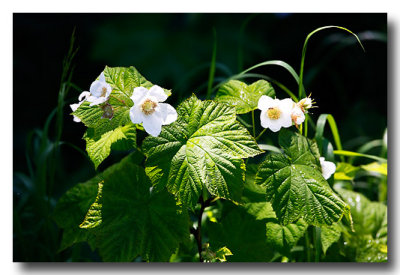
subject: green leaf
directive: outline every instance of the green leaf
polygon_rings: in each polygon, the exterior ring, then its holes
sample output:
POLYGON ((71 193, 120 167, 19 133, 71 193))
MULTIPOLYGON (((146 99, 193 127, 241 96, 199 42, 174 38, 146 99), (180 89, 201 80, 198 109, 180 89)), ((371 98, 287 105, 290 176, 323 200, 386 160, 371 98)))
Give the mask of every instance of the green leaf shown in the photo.
POLYGON ((255 184, 255 179, 258 169, 258 165, 254 164, 247 164, 246 168, 245 181, 244 187, 243 190, 242 199, 241 199, 243 203, 260 202, 264 203, 265 201, 266 192, 265 188, 259 185, 255 184))
POLYGON ((262 152, 255 141, 244 127, 236 121, 235 109, 226 105, 209 101, 200 101, 194 95, 177 107, 178 119, 175 123, 165 126, 158 137, 147 137, 143 143, 143 149, 146 156, 146 173, 158 189, 166 186, 168 190, 176 195, 182 203, 190 207, 194 207, 204 187, 214 196, 236 201, 240 200, 244 179, 245 167, 242 159, 257 155, 262 152))
POLYGON ((350 206, 350 209, 353 221, 355 231, 354 233, 359 235, 364 234, 370 234, 375 237, 376 237, 380 229, 387 227, 387 207, 383 203, 377 202, 372 202, 363 195, 359 193, 353 191, 342 189, 337 189, 338 192, 345 200, 350 206))
POLYGON ((353 180, 356 174, 360 169, 359 167, 356 167, 350 164, 342 162, 340 162, 337 166, 334 176, 334 179, 337 180, 353 180))
POLYGON ((219 89, 216 95, 215 99, 217 102, 221 102, 226 103, 231 106, 235 107, 237 114, 244 114, 257 109, 259 99, 262 95, 266 95, 270 97, 275 97, 275 92, 273 88, 270 83, 264 80, 260 80, 249 85, 245 83, 238 80, 230 80, 230 81, 222 85, 219 89))
POLYGON ((337 189, 338 193, 347 201, 350 206, 351 214, 353 218, 354 232, 348 229, 346 234, 342 234, 347 245, 346 255, 353 255, 353 260, 360 262, 383 262, 387 261, 387 207, 383 203, 371 201, 361 194, 353 191, 342 189, 337 189))
MULTIPOLYGON (((104 180, 102 174, 98 174, 98 175, 83 183, 80 183, 68 190, 59 200, 56 206, 53 214, 53 218, 59 227, 63 229, 63 234, 59 252, 79 242, 88 241, 92 248, 95 249, 95 234, 100 226, 97 226, 94 230, 94 226, 88 226, 85 228, 78 226, 86 219, 93 218, 91 224, 95 225, 95 221, 99 222, 101 217, 99 212, 94 212, 97 203, 102 202, 101 196, 102 192, 101 185, 104 180)), ((135 151, 116 164, 106 169, 106 171, 118 165, 122 165, 126 162, 139 163, 143 160, 143 156, 137 151, 135 151)), ((88 225, 90 223, 83 223, 88 225)))
POLYGON ((96 132, 96 130, 92 128, 88 129, 83 138, 86 140, 86 149, 90 158, 94 164, 96 169, 103 160, 108 157, 111 151, 111 146, 118 141, 123 140, 128 140, 131 145, 131 149, 136 148, 136 127, 131 123, 124 126, 120 126, 112 130, 105 132, 96 132))
POLYGON ((145 261, 167 261, 177 248, 181 242, 189 237, 189 220, 187 215, 176 202, 173 196, 165 191, 157 192, 153 191, 149 180, 142 168, 130 162, 126 162, 122 165, 107 170, 103 173, 104 179, 102 217, 103 222, 97 240, 99 244, 99 252, 104 261, 131 261, 140 255, 145 261))
POLYGON ((83 222, 79 225, 80 228, 84 228, 86 229, 90 228, 94 228, 98 226, 102 223, 102 216, 101 212, 102 206, 102 190, 104 181, 102 181, 98 183, 98 190, 95 202, 91 205, 85 217, 83 222))
POLYGON ((226 261, 233 262, 269 262, 273 257, 274 253, 267 241, 265 221, 257 220, 244 209, 240 207, 232 207, 231 211, 224 212, 219 223, 215 223, 207 221, 206 233, 209 237, 209 241, 212 247, 220 247, 225 246, 229 248, 233 255, 228 257, 226 261))
POLYGON ((260 166, 255 181, 255 183, 266 187, 267 200, 271 202, 274 210, 280 222, 285 225, 293 222, 301 218, 310 224, 318 226, 325 225, 329 225, 340 220, 348 207, 330 187, 320 172, 318 147, 315 142, 293 132, 281 130, 279 138, 279 142, 286 154, 270 154, 260 166))
POLYGON ((282 254, 286 255, 290 254, 290 249, 294 247, 300 238, 303 236, 307 229, 308 225, 304 220, 300 219, 296 222, 291 224, 286 225, 282 225, 277 221, 271 221, 266 223, 266 229, 267 243, 273 247, 282 254))
MULTIPOLYGON (((148 89, 155 85, 153 84, 142 76, 135 67, 110 67, 106 66, 104 70, 105 79, 108 84, 110 84, 113 90, 112 93, 113 95, 122 96, 126 97, 128 99, 132 96, 134 88, 139 87, 144 87, 148 89)), ((171 94, 170 90, 164 89, 164 91, 169 97, 171 94)))
POLYGON ((378 173, 382 175, 387 176, 387 163, 382 163, 374 162, 366 165, 362 165, 361 168, 367 171, 375 173, 378 173))
POLYGON ((225 262, 226 260, 226 256, 231 256, 233 255, 231 251, 226 247, 224 247, 226 246, 222 247, 215 252, 216 254, 216 259, 217 259, 221 262, 225 262))
POLYGON ((65 193, 58 202, 54 211, 53 218, 59 227, 63 229, 63 235, 59 251, 61 251, 71 246, 76 243, 87 241, 92 237, 93 237, 90 231, 80 228, 79 226, 84 218, 87 211, 96 199, 98 184, 103 179, 99 176, 97 176, 83 183, 78 184, 65 193))
MULTIPOLYGON (((147 80, 133 67, 105 67, 104 72, 106 82, 113 88, 110 96, 108 102, 97 106, 90 106, 89 102, 82 103, 78 109, 71 114, 78 116, 88 129, 84 137, 87 143, 86 148, 88 153, 96 168, 110 153, 112 144, 114 149, 119 149, 128 150, 136 147, 136 125, 132 125, 129 115, 130 109, 133 105, 131 97, 135 88, 140 87, 150 88, 154 85, 147 80)), ((164 91, 168 96, 172 93, 164 88, 164 91)))
POLYGON ((339 240, 342 232, 342 227, 337 223, 335 223, 330 226, 325 226, 321 227, 321 241, 323 253, 326 254, 326 252, 331 245, 339 240))

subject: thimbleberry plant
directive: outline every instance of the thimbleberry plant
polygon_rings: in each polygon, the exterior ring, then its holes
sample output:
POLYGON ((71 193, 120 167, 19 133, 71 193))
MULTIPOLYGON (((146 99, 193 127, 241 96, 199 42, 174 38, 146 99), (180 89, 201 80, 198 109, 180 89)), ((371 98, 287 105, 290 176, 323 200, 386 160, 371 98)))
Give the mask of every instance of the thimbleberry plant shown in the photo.
POLYGON ((386 174, 386 159, 343 150, 334 119, 331 115, 322 114, 314 124, 311 114, 316 103, 306 93, 302 83, 306 45, 314 30, 306 39, 302 57, 300 76, 284 61, 268 61, 257 65, 214 86, 214 100, 204 100, 193 94, 175 107, 167 103, 172 91, 149 81, 134 67, 105 67, 91 85, 89 91, 83 91, 77 103, 71 105, 73 120, 88 127, 82 138, 86 141, 86 151, 96 169, 115 150, 128 152, 125 158, 100 172, 95 177, 73 187, 59 200, 54 217, 58 225, 64 230, 60 251, 79 242, 86 242, 106 261, 265 261, 311 261, 330 260, 327 252, 333 245, 336 253, 351 255, 353 261, 385 261, 387 257, 387 222, 386 207, 383 203, 373 202, 357 193, 337 184, 341 180, 351 180, 359 169, 386 174), (287 99, 277 92, 273 84, 263 78, 249 84, 243 81, 248 71, 263 65, 279 65, 288 70, 300 84, 298 97, 289 91, 287 99), (345 161, 345 156, 362 156, 375 161, 358 168, 345 161), (327 119, 333 133, 335 148, 323 135, 327 119), (264 144, 258 141, 268 135, 277 136, 278 144, 264 144), (256 134, 255 115, 259 116, 259 123, 263 130, 256 134), (138 130, 148 134, 143 141, 137 142, 138 130), (310 136, 309 125, 315 133, 315 137, 310 136), (247 123, 245 118, 250 116, 253 123, 247 123))

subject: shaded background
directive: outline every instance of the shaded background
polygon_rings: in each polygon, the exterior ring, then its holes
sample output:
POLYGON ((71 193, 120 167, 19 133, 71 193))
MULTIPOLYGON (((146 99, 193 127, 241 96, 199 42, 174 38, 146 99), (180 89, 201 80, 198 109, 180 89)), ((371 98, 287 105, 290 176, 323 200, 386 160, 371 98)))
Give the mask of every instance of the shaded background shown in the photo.
MULTIPOLYGON (((311 93, 318 106, 313 112, 314 120, 322 113, 330 113, 335 117, 345 149, 352 150, 371 140, 381 138, 387 123, 387 14, 14 14, 13 27, 13 144, 14 196, 14 261, 71 261, 100 260, 85 244, 56 254, 61 234, 51 220, 51 211, 58 198, 70 187, 89 178, 95 174, 92 164, 78 151, 67 147, 61 147, 56 170, 55 185, 45 198, 35 188, 37 179, 30 176, 27 164, 27 156, 33 159, 35 155, 35 138, 27 146, 27 139, 35 130, 42 128, 51 111, 56 107, 62 69, 62 61, 68 50, 71 35, 74 28, 78 52, 74 61, 75 68, 72 81, 80 90, 71 89, 67 97, 68 104, 76 102, 81 90, 87 90, 105 66, 135 66, 145 78, 174 92, 168 102, 175 106, 194 92, 200 98, 205 97, 213 44, 213 27, 217 36, 217 61, 216 82, 265 60, 283 60, 298 70, 304 41, 308 33, 321 26, 334 25, 346 27, 360 36, 367 52, 362 51, 355 38, 343 31, 332 29, 317 33, 309 42, 306 59, 304 82, 307 93, 311 93), (43 200, 49 202, 50 207, 41 205, 43 200)), ((83 124, 73 123, 69 107, 64 107, 64 126, 61 139, 75 145, 84 150, 85 144, 82 138, 85 128, 83 124)), ((272 77, 285 85, 297 94, 296 82, 282 67, 268 66, 253 71, 272 77)), ((120 158, 119 153, 114 153, 100 167, 100 171, 120 158)), ((276 88, 278 98, 288 97, 283 91, 276 88)), ((54 126, 50 125, 49 140, 54 139, 54 126)))

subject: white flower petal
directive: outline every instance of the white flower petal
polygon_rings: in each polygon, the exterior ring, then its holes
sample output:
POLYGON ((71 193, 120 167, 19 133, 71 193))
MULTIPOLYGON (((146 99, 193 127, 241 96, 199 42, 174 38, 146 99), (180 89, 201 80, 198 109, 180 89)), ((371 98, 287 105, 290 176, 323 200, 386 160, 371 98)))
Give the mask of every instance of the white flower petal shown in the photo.
POLYGON ((172 122, 176 121, 177 117, 177 113, 174 107, 173 108, 170 104, 164 103, 159 103, 160 112, 161 112, 163 120, 163 125, 167 125, 172 123, 172 122))
POLYGON ((262 127, 265 128, 269 128, 269 124, 270 120, 267 116, 266 111, 261 111, 260 118, 260 122, 262 127))
POLYGON ((140 103, 144 99, 148 96, 148 90, 146 88, 142 87, 135 87, 132 95, 131 98, 135 105, 140 103))
POLYGON ((278 120, 270 120, 269 123, 269 129, 274 132, 276 132, 280 130, 282 126, 282 120, 281 122, 279 118, 278 120))
POLYGON ((336 170, 336 166, 333 162, 325 161, 325 159, 324 157, 320 157, 320 165, 321 163, 322 174, 325 179, 329 179, 330 178, 332 174, 334 174, 336 170))
POLYGON ((98 105, 104 103, 106 101, 107 101, 108 98, 102 97, 98 97, 100 98, 96 98, 92 101, 91 102, 90 106, 98 105))
POLYGON ((268 96, 262 95, 259 100, 258 103, 258 109, 262 110, 266 110, 267 109, 273 105, 274 105, 275 101, 274 99, 268 96))
MULTIPOLYGON (((83 103, 83 101, 78 103, 72 104, 70 104, 70 107, 73 112, 77 110, 79 106, 83 103)), ((73 115, 73 121, 76 122, 81 122, 81 118, 80 120, 77 116, 73 115)))
POLYGON ((77 116, 73 115, 73 121, 78 123, 81 122, 81 118, 80 120, 77 116))
POLYGON ((298 105, 295 105, 295 106, 292 111, 292 119, 295 124, 299 125, 304 122, 305 118, 305 116, 303 112, 298 105))
POLYGON ((81 101, 86 100, 91 95, 90 92, 86 91, 84 91, 79 95, 78 100, 81 101))
POLYGON ((133 124, 139 124, 143 122, 143 117, 144 115, 141 110, 140 107, 135 105, 130 110, 130 118, 133 124))
POLYGON ((105 79, 105 77, 104 72, 102 72, 99 77, 99 81, 102 82, 106 82, 105 79))
POLYGON ((107 89, 105 97, 108 98, 112 91, 112 89, 110 85, 109 84, 105 84, 106 89, 107 89))
POLYGON ((73 112, 76 111, 81 104, 82 103, 76 103, 74 104, 70 104, 70 107, 73 112))
POLYGON ((280 100, 279 105, 279 109, 280 107, 281 112, 287 113, 291 113, 293 108, 295 105, 295 104, 291 98, 285 98, 287 99, 280 100))
POLYGON ((90 89, 89 89, 91 94, 96 97, 100 97, 102 93, 102 88, 104 84, 103 82, 97 80, 95 81, 91 84, 90 89))
POLYGON ((85 99, 87 100, 85 101, 89 102, 93 102, 98 99, 98 98, 91 95, 85 99))
POLYGON ((156 137, 157 136, 160 134, 163 121, 161 115, 161 113, 157 111, 150 115, 144 115, 143 118, 143 126, 147 133, 151 135, 156 137))
POLYGON ((281 117, 277 120, 280 124, 282 127, 287 128, 292 126, 292 122, 291 113, 286 113, 282 112, 281 115, 281 117))
POLYGON ((152 96, 156 98, 158 102, 164 102, 168 97, 165 93, 163 89, 157 85, 155 85, 151 87, 149 91, 149 96, 152 96))

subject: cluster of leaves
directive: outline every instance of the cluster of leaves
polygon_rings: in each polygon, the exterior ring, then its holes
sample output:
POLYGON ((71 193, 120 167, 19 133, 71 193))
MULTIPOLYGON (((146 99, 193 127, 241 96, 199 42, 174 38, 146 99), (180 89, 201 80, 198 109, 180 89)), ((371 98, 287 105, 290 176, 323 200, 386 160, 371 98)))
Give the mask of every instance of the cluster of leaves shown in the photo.
MULTIPOLYGON (((106 261, 189 261, 201 259, 208 261, 274 261, 286 258, 293 259, 294 255, 301 250, 296 244, 304 240, 302 251, 309 249, 306 239, 311 228, 320 230, 318 242, 324 254, 332 244, 344 238, 348 244, 342 251, 350 250, 358 261, 373 261, 386 259, 383 254, 371 259, 371 251, 383 251, 386 244, 386 220, 377 220, 387 209, 380 203, 379 211, 366 215, 356 207, 360 200, 352 199, 360 194, 349 191, 335 192, 321 174, 320 153, 316 142, 290 130, 282 130, 279 135, 280 149, 267 155, 261 163, 257 164, 264 153, 259 147, 255 139, 237 119, 237 115, 252 112, 257 108, 258 99, 263 95, 274 96, 275 91, 268 81, 260 80, 249 85, 237 80, 232 80, 221 86, 214 100, 203 101, 193 95, 177 107, 178 120, 164 127, 158 137, 146 136, 141 146, 137 146, 136 131, 142 127, 131 123, 129 116, 129 110, 133 103, 130 98, 136 86, 150 88, 153 84, 148 81, 134 68, 114 68, 106 67, 104 71, 106 80, 113 89, 108 104, 90 107, 88 103, 83 103, 74 113, 88 128, 84 136, 87 152, 96 169, 112 150, 126 150, 130 155, 101 172, 95 177, 70 189, 58 202, 53 218, 64 231, 60 251, 85 240, 106 261), (371 229, 364 224, 375 218, 371 229), (366 243, 367 249, 361 251, 359 243, 366 243), (201 245, 202 235, 208 242, 206 246, 201 245), (206 209, 205 201, 212 202, 206 209), (198 221, 194 218, 196 214, 201 216, 198 221)), ((362 208, 376 209, 365 197, 362 208)))

